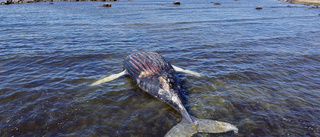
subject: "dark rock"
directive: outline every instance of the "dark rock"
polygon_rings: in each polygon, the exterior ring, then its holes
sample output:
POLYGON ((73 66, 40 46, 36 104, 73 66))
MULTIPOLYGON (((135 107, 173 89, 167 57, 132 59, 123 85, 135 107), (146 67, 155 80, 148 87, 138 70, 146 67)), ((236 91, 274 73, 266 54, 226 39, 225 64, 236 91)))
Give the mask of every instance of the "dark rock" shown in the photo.
POLYGON ((309 9, 318 9, 320 7, 318 6, 311 6, 313 7, 309 7, 309 9))
MULTIPOLYGON (((30 3, 43 2, 52 2, 55 0, 3 0, 5 1, 0 1, 0 5, 16 4, 30 3)), ((58 0, 61 1, 119 1, 117 0, 58 0)))
POLYGON ((48 1, 46 0, 4 0, 6 1, 1 1, 0 4, 1 5, 16 4, 30 3, 43 2, 48 1))
POLYGON ((111 7, 111 3, 106 3, 101 6, 103 7, 111 7))
POLYGON ((180 1, 174 1, 173 4, 178 5, 180 5, 180 1))
POLYGON ((222 5, 219 3, 214 3, 214 5, 222 5))
POLYGON ((296 6, 287 5, 287 7, 291 7, 289 8, 294 7, 298 7, 296 6))
POLYGON ((263 7, 260 6, 256 7, 256 9, 263 9, 261 8, 263 7))
POLYGON ((2 1, 1 0, 0 5, 8 5, 7 1, 2 1))

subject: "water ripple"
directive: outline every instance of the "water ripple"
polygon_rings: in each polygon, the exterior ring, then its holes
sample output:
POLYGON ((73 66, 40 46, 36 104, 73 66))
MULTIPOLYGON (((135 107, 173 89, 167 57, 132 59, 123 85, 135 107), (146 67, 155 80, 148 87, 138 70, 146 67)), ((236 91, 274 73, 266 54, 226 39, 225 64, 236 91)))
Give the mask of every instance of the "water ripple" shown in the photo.
MULTIPOLYGON (((180 114, 168 105, 154 98, 140 89, 130 78, 124 77, 94 87, 88 86, 94 81, 105 76, 123 71, 122 63, 126 56, 135 51, 148 50, 160 53, 175 65, 201 73, 205 77, 195 77, 189 74, 179 73, 183 84, 183 101, 189 113, 200 118, 214 119, 235 124, 240 130, 238 136, 319 136, 320 105, 319 100, 320 68, 319 19, 317 10, 309 10, 305 4, 292 8, 287 7, 288 3, 273 1, 221 1, 221 6, 216 6, 207 1, 185 1, 180 6, 173 5, 171 1, 163 0, 161 1, 115 1, 112 8, 100 8, 101 2, 54 2, 54 4, 40 3, 0 6, 0 80, 0 136, 162 136, 182 119, 180 114), (256 5, 262 5, 264 10, 255 10, 256 5)), ((231 136, 234 134, 227 133, 220 135, 231 136)), ((202 136, 211 136, 206 134, 198 134, 202 136)))

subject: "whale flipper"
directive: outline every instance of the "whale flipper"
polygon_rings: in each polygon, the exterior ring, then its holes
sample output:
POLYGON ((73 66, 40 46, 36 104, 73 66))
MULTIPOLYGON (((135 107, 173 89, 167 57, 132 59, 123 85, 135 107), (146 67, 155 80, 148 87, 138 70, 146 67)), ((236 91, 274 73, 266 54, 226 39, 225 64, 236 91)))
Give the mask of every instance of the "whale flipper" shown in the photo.
POLYGON ((127 71, 125 70, 119 73, 110 75, 106 77, 102 78, 91 84, 91 86, 99 85, 100 84, 111 81, 120 77, 127 74, 127 71))
POLYGON ((181 72, 194 75, 199 77, 203 76, 201 74, 190 70, 183 69, 179 67, 172 65, 172 67, 173 67, 175 71, 180 72, 181 72))
POLYGON ((219 121, 204 119, 200 119, 193 117, 191 118, 194 120, 194 124, 191 123, 184 119, 179 123, 172 128, 171 128, 169 132, 166 133, 165 137, 189 137, 196 133, 202 133, 200 132, 207 133, 222 133, 230 131, 234 131, 234 133, 238 133, 238 128, 235 126, 229 123, 219 121))

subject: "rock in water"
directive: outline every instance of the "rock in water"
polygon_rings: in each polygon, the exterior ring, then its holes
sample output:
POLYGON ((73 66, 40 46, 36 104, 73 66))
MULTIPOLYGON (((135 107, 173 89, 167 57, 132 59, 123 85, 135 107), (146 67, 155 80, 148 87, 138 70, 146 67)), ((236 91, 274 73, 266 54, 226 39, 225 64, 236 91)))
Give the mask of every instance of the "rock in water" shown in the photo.
POLYGON ((0 5, 5 5, 14 4, 18 4, 29 3, 44 2, 48 0, 6 0, 4 1, 0 1, 0 5))
POLYGON ((180 1, 174 1, 173 4, 178 5, 180 5, 180 1))
POLYGON ((111 7, 111 3, 105 3, 101 6, 104 7, 111 7))
POLYGON ((260 6, 256 7, 256 9, 263 9, 261 8, 263 7, 260 6))

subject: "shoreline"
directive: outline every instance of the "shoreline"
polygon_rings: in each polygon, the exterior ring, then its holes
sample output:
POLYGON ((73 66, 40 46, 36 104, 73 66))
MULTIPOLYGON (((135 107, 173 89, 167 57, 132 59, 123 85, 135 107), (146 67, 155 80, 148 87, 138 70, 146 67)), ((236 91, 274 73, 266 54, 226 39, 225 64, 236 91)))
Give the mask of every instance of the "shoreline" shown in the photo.
POLYGON ((288 2, 298 4, 312 5, 316 5, 316 6, 320 5, 320 0, 281 0, 284 2, 288 2))
MULTIPOLYGON (((0 5, 18 4, 31 3, 41 2, 45 2, 62 1, 118 1, 116 0, 3 0, 5 1, 0 1, 0 5)), ((297 4, 314 5, 319 6, 320 4, 320 0, 280 0, 278 1, 293 3, 297 4)))
POLYGON ((116 0, 3 0, 5 1, 0 1, 0 5, 4 5, 15 4, 19 4, 32 3, 43 2, 47 2, 62 1, 70 1, 74 2, 81 1, 100 1, 104 2, 109 1, 118 1, 116 0))

